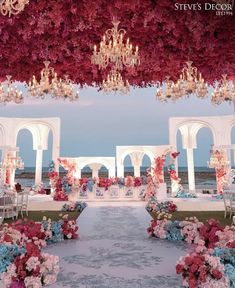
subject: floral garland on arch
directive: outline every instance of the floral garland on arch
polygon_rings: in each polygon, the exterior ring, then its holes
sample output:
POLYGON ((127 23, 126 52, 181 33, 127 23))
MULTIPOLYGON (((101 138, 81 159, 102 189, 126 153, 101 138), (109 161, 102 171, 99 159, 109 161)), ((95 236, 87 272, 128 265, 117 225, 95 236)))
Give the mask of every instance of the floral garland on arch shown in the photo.
POLYGON ((228 170, 229 165, 229 161, 227 161, 227 158, 224 152, 219 150, 212 150, 210 160, 208 164, 209 168, 214 168, 216 173, 217 193, 221 194, 223 193, 223 189, 228 186, 228 176, 229 168, 228 170))
POLYGON ((49 169, 48 176, 50 180, 50 184, 53 189, 54 189, 54 193, 53 198, 55 201, 66 201, 68 200, 68 196, 65 192, 63 188, 62 179, 59 174, 59 173, 55 171, 55 165, 54 161, 51 161, 50 165, 49 163, 49 169))
POLYGON ((56 282, 59 271, 59 257, 42 252, 42 248, 51 243, 55 243, 63 241, 66 239, 76 239, 78 236, 77 232, 78 227, 75 221, 68 221, 68 215, 64 215, 62 219, 58 221, 52 221, 44 216, 42 222, 36 222, 27 219, 19 220, 10 224, 4 224, 1 226, 0 237, 0 278, 3 282, 5 286, 4 287, 20 288, 35 287, 39 288, 43 286, 52 284, 56 282))
MULTIPOLYGON (((183 276, 183 287, 195 288, 199 287, 212 288, 221 287, 226 288, 235 286, 235 226, 226 226, 224 229, 217 220, 213 219, 208 220, 204 223, 199 221, 196 217, 191 217, 181 221, 172 221, 167 218, 163 218, 152 220, 150 226, 147 231, 150 236, 173 241, 185 241, 190 244, 194 244, 194 250, 185 256, 180 258, 176 265, 176 273, 183 276)), ((151 205, 147 208, 150 209, 151 205)))

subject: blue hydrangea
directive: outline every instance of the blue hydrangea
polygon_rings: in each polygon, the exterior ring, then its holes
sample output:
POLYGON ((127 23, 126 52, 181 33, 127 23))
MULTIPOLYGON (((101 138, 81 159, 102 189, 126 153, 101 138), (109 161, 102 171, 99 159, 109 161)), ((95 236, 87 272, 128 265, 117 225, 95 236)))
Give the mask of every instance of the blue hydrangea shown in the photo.
POLYGON ((171 222, 167 223, 165 228, 166 230, 166 239, 174 241, 179 241, 183 240, 184 237, 182 236, 181 232, 181 228, 179 224, 181 222, 177 221, 169 221, 171 222))
POLYGON ((185 192, 181 190, 179 190, 176 195, 175 198, 196 198, 198 197, 194 194, 187 192, 185 192))
POLYGON ((15 257, 16 257, 24 253, 25 253, 25 248, 17 246, 18 245, 10 245, 0 244, 0 273, 2 273, 6 271, 8 266, 14 261, 15 257))
POLYGON ((62 227, 63 222, 61 221, 56 221, 51 223, 52 238, 48 239, 48 244, 53 243, 55 243, 60 242, 64 240, 64 236, 63 235, 61 225, 62 227))
POLYGON ((235 248, 215 248, 213 254, 215 256, 219 257, 222 264, 224 264, 225 268, 225 273, 228 278, 229 278, 230 282, 230 286, 231 288, 235 288, 235 248))

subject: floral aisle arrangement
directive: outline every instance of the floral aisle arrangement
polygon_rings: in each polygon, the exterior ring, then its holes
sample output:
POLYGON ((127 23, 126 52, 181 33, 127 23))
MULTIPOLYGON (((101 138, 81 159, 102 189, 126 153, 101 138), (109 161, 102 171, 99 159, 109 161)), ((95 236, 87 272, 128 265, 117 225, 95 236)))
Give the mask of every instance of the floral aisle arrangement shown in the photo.
POLYGON ((72 202, 64 204, 62 208, 62 211, 69 212, 74 212, 74 211, 82 213, 81 212, 87 207, 87 203, 86 202, 76 201, 77 202, 72 202))
POLYGON ((54 190, 54 194, 53 199, 56 201, 66 201, 68 200, 68 196, 65 192, 63 188, 62 182, 62 178, 60 177, 58 172, 55 171, 55 164, 53 160, 49 165, 49 170, 48 174, 50 181, 51 186, 54 190))
POLYGON ((44 217, 41 223, 26 219, 17 221, 11 224, 4 224, 0 233, 0 276, 6 288, 7 287, 15 288, 40 287, 54 283, 56 281, 59 270, 59 258, 56 256, 47 254, 42 252, 42 247, 46 246, 47 244, 60 242, 66 239, 75 239, 79 236, 77 235, 78 227, 75 221, 69 221, 66 214, 63 218, 58 221, 52 221, 44 217))
POLYGON ((224 187, 227 187, 228 185, 228 179, 229 165, 229 161, 228 161, 225 153, 224 152, 224 151, 215 150, 211 150, 211 155, 210 160, 208 164, 209 168, 214 168, 216 172, 217 194, 218 193, 222 194, 223 192, 224 187))
POLYGON ((154 197, 152 197, 148 202, 146 206, 146 210, 149 212, 154 212, 155 215, 158 220, 165 219, 171 219, 172 215, 176 210, 177 212, 177 206, 172 201, 168 201, 160 202, 154 197))
MULTIPOLYGON (((194 251, 183 257, 177 262, 176 269, 177 274, 183 275, 183 286, 191 288, 212 288, 221 287, 225 288, 230 287, 235 287, 235 226, 226 226, 224 229, 217 220, 213 219, 208 220, 204 223, 200 222, 196 217, 185 218, 185 221, 172 221, 166 218, 153 220, 151 221, 150 226, 147 230, 148 234, 158 238, 176 241, 186 241, 187 243, 194 244, 194 251)), ((150 204, 147 210, 152 212, 156 208, 150 204)))

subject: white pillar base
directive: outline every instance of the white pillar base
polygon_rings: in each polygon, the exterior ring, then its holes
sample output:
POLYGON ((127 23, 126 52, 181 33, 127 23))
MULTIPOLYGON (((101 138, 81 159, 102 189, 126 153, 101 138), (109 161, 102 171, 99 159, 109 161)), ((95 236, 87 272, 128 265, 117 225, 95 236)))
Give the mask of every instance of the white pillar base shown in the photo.
POLYGON ((42 164, 43 154, 43 150, 39 149, 37 149, 36 152, 36 163, 35 180, 35 185, 40 185, 42 181, 42 164))
POLYGON ((193 149, 191 148, 187 148, 187 158, 188 174, 188 181, 189 189, 189 193, 195 193, 196 188, 195 187, 195 181, 194 166, 194 162, 193 149))

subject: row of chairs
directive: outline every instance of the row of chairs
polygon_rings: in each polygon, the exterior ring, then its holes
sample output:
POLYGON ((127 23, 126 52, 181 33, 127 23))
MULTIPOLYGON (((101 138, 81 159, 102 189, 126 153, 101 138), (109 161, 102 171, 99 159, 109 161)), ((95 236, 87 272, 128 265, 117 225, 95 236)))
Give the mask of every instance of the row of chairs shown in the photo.
POLYGON ((28 216, 28 197, 29 193, 27 192, 22 192, 18 193, 7 193, 4 195, 0 197, 0 211, 2 212, 3 218, 10 218, 14 219, 15 218, 17 219, 20 213, 22 218, 24 211, 27 216, 28 216))
POLYGON ((224 206, 225 206, 224 218, 228 217, 227 216, 228 213, 230 218, 235 214, 235 192, 233 192, 225 190, 223 193, 224 206))

